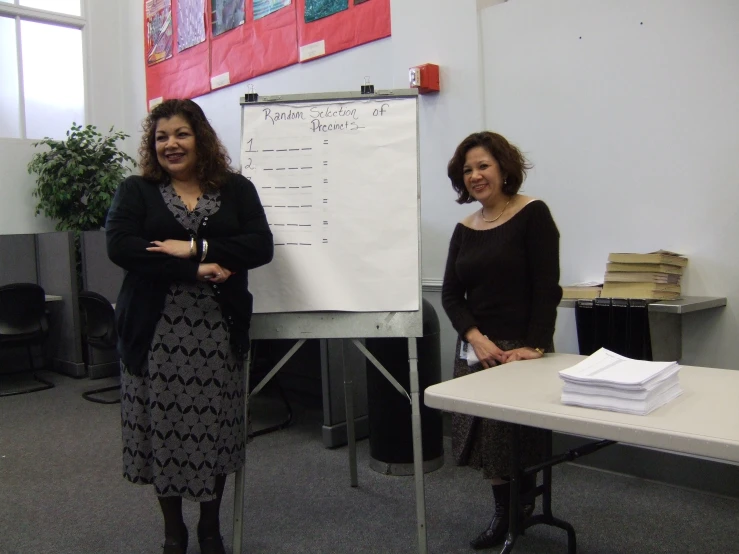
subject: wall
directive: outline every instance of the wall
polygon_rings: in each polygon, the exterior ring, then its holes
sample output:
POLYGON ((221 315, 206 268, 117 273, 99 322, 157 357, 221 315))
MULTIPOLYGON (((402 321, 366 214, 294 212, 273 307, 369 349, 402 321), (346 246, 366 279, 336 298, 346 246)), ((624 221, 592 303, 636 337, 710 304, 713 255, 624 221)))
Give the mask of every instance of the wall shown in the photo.
MULTIPOLYGON (((735 60, 739 45, 739 3, 722 0, 699 3, 688 0, 571 0, 555 3, 545 0, 516 0, 481 11, 485 108, 487 123, 524 147, 535 165, 525 185, 527 193, 546 199, 561 231, 562 284, 603 278, 608 252, 646 252, 662 248, 686 254, 690 261, 683 282, 683 294, 695 296, 727 296, 727 307, 683 317, 683 364, 738 368, 733 345, 739 333, 739 284, 735 238, 739 233, 737 213, 739 202, 739 110, 739 66, 735 60)), ((573 310, 559 309, 557 348, 564 351, 575 351, 573 310)))
MULTIPOLYGON (((453 10, 446 0, 392 0, 391 5, 392 37, 361 46, 329 57, 290 67, 249 81, 260 95, 287 94, 358 90, 368 75, 377 89, 408 88, 408 68, 423 63, 440 64, 442 94, 422 96, 419 103, 420 146, 420 172, 422 192, 422 250, 424 279, 438 282, 443 271, 447 247, 455 222, 470 211, 470 207, 460 207, 454 201, 455 196, 446 176, 446 164, 459 141, 482 124, 477 33, 477 6, 474 0, 455 1, 453 10)), ((138 133, 139 122, 146 112, 142 45, 141 5, 137 0, 130 0, 125 18, 127 30, 125 39, 132 56, 123 60, 123 66, 127 66, 126 95, 124 102, 129 133, 138 133)), ((239 99, 247 90, 247 83, 240 83, 196 99, 202 106, 235 162, 239 160, 241 115, 239 99)), ((439 305, 438 292, 428 292, 424 295, 437 306, 444 333, 442 341, 442 365, 445 379, 451 377, 454 337, 439 305)))

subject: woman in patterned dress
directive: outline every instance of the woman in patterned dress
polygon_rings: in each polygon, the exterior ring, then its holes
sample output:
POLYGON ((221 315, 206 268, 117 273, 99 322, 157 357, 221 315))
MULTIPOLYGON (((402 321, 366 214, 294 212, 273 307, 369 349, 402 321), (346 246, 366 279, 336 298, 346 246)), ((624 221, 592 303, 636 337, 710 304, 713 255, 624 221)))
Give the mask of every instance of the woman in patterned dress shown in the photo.
MULTIPOLYGON (((453 377, 461 376, 508 362, 535 359, 552 350, 557 307, 562 294, 559 284, 559 234, 546 203, 518 192, 530 167, 519 150, 500 135, 488 132, 470 134, 458 147, 448 166, 448 174, 460 203, 480 202, 481 207, 458 223, 451 239, 442 289, 442 305, 459 336, 453 377), (480 362, 471 364, 459 354, 464 341, 480 362)), ((511 425, 503 422, 452 414, 453 453, 457 463, 482 470, 484 478, 491 480, 494 498, 494 514, 487 528, 470 543, 474 549, 489 548, 502 542, 508 530, 509 472, 511 425)), ((544 460, 546 432, 524 426, 521 430, 521 455, 524 468, 544 460)), ((534 487, 534 478, 522 483, 522 490, 534 487)), ((533 511, 533 504, 523 507, 527 516, 533 511)))
POLYGON ((229 157, 199 105, 189 100, 168 100, 154 108, 145 121, 140 151, 142 175, 127 178, 118 189, 106 220, 108 256, 126 272, 116 306, 116 321, 122 366, 121 382, 122 396, 123 474, 130 482, 153 485, 164 517, 164 554, 186 553, 189 534, 182 518, 182 497, 200 503, 198 537, 202 553, 225 553, 220 531, 219 512, 226 476, 243 465, 246 433, 243 358, 249 347, 248 333, 253 301, 248 289, 247 270, 269 263, 273 254, 272 236, 254 184, 229 168, 229 157))

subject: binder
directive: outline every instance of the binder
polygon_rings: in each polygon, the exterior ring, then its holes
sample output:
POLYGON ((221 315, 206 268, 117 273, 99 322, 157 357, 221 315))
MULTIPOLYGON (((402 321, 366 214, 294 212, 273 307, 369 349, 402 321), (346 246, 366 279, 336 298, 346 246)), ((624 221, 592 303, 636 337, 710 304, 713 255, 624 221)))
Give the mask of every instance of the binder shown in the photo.
POLYGON ((596 298, 594 302, 595 336, 596 350, 601 347, 611 350, 613 350, 613 342, 611 338, 612 325, 611 321, 612 315, 612 298, 596 298))
POLYGON ((594 300, 590 299, 582 299, 576 301, 575 310, 576 325, 579 351, 580 355, 591 355, 599 348, 596 344, 595 335, 594 300))
POLYGON ((630 326, 630 307, 627 299, 612 298, 611 301, 611 315, 609 325, 608 337, 609 337, 610 350, 623 356, 632 357, 629 355, 630 347, 629 349, 631 331, 630 326))
POLYGON ((648 301, 643 299, 629 299, 629 347, 627 356, 631 358, 642 360, 652 361, 651 340, 648 317, 648 301))

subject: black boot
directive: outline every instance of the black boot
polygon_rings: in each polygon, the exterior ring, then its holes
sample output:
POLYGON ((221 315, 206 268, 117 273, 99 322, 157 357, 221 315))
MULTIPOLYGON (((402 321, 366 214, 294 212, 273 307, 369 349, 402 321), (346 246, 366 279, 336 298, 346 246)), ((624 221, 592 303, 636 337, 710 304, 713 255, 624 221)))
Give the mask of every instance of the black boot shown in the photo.
POLYGON ((507 535, 509 524, 508 515, 509 511, 510 493, 510 487, 508 483, 492 486, 494 501, 495 511, 487 529, 486 529, 476 538, 470 542, 471 547, 476 550, 485 549, 501 544, 507 535))

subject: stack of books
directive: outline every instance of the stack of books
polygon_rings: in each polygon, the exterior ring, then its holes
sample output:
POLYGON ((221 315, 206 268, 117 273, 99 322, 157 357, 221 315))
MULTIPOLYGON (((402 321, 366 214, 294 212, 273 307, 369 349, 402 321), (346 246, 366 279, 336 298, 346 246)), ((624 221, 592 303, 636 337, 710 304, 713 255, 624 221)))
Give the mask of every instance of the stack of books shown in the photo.
POLYGON ((559 372, 560 377, 564 382, 561 401, 565 404, 639 415, 645 415, 683 394, 678 377, 680 366, 675 362, 653 362, 631 359, 602 348, 576 365, 559 372))
POLYGON ((688 261, 686 257, 668 251, 659 251, 647 254, 627 253, 611 253, 608 258, 603 288, 601 296, 612 298, 671 299, 679 298, 681 294, 681 278, 688 261))
POLYGON ((564 286, 562 287, 563 293, 563 299, 591 299, 600 297, 603 284, 599 282, 583 282, 564 286))

